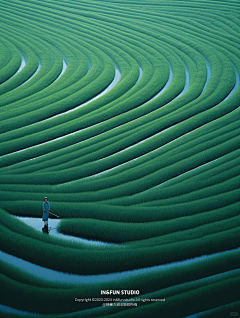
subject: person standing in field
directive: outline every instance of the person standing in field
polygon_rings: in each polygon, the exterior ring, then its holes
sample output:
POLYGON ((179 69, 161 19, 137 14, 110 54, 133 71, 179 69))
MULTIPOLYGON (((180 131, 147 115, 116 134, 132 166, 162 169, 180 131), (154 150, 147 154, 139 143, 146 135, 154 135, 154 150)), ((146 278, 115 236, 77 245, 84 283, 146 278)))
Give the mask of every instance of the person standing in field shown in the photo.
POLYGON ((43 207, 43 216, 42 220, 44 221, 44 226, 48 227, 48 220, 50 209, 50 203, 48 202, 48 198, 46 197, 44 198, 43 207))

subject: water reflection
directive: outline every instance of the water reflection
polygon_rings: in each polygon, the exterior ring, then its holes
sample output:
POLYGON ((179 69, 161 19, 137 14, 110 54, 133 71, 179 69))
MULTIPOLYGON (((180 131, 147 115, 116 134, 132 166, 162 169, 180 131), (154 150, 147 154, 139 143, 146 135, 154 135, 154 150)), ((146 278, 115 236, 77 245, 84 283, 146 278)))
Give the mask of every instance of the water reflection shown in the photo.
MULTIPOLYGON (((145 273, 157 273, 163 270, 178 267, 181 269, 181 266, 197 263, 197 262, 212 258, 218 255, 226 255, 235 251, 240 251, 240 248, 236 248, 238 249, 228 251, 220 252, 209 255, 205 255, 198 257, 181 261, 169 263, 169 264, 160 265, 144 268, 135 269, 122 272, 118 272, 105 274, 93 275, 81 275, 65 273, 43 267, 24 260, 6 253, 0 250, 0 260, 17 267, 22 270, 27 271, 28 273, 41 278, 52 281, 70 283, 74 284, 81 283, 93 283, 108 282, 112 281, 113 282, 117 280, 135 277, 145 273)), ((233 273, 240 270, 232 270, 233 273)), ((209 276, 203 279, 209 279, 209 276)), ((225 275, 223 273, 217 275, 225 275)))
MULTIPOLYGON (((82 238, 64 234, 59 232, 59 222, 62 220, 57 219, 53 219, 49 218, 48 221, 48 226, 49 234, 52 236, 60 238, 66 240, 73 241, 86 244, 86 245, 103 246, 120 246, 120 245, 112 243, 102 242, 103 241, 90 240, 82 238)), ((18 219, 19 220, 32 227, 36 230, 38 231, 42 231, 43 225, 43 223, 42 218, 24 217, 17 216, 11 215, 13 217, 18 219)))

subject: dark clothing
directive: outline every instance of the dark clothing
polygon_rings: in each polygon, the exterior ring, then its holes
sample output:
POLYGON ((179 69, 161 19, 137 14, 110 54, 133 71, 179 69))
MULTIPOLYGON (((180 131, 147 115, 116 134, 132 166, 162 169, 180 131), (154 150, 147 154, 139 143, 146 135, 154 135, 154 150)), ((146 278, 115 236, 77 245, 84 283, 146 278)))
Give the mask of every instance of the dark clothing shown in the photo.
POLYGON ((48 227, 46 224, 42 229, 42 232, 48 234, 49 234, 48 227))
POLYGON ((43 216, 42 220, 45 221, 47 221, 49 216, 48 210, 49 212, 50 208, 50 204, 47 200, 47 202, 43 202, 43 216))

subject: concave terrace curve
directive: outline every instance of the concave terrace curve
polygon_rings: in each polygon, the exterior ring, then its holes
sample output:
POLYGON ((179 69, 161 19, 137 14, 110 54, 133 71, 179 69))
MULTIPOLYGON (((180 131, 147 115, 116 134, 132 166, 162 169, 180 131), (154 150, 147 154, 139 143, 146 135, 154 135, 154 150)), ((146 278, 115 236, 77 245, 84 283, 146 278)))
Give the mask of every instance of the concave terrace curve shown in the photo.
POLYGON ((113 281, 94 283, 76 284, 74 290, 66 283, 46 281, 27 275, 17 267, 1 260, 1 269, 6 289, 1 302, 5 309, 9 307, 47 316, 54 314, 71 317, 80 313, 99 316, 102 312, 99 305, 89 302, 85 307, 71 301, 76 297, 98 297, 100 289, 140 289, 143 297, 167 298, 164 307, 161 302, 122 311, 109 307, 104 309, 106 316, 127 317, 132 314, 144 318, 150 311, 153 317, 160 313, 162 317, 187 317, 203 313, 208 317, 214 312, 223 313, 236 305, 237 287, 239 283, 239 184, 239 49, 239 3, 223 1, 213 7, 211 1, 179 1, 153 3, 145 0, 140 3, 113 1, 78 3, 71 1, 40 1, 23 4, 13 1, 1 3, 2 34, 0 62, 1 147, 0 170, 0 208, 1 248, 3 252, 46 268, 81 275, 113 275, 113 281), (40 218, 42 200, 45 195, 49 196, 53 211, 62 217, 61 228, 64 233, 85 238, 86 242, 97 239, 108 244, 97 246, 58 239, 41 233, 23 225, 9 214, 40 218), (153 272, 137 274, 143 268, 153 268, 176 262, 182 263, 191 258, 201 258, 198 262, 153 272), (130 272, 126 280, 117 281, 116 272, 130 272), (39 296, 45 304, 44 309, 38 301, 39 296), (55 300, 50 296, 54 288, 55 300))

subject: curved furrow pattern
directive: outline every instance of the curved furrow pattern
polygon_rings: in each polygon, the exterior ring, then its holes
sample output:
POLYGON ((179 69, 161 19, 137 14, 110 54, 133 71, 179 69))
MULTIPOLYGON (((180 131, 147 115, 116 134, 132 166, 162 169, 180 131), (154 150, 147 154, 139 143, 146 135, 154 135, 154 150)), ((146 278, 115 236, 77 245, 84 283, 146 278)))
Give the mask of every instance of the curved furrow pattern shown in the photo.
POLYGON ((42 65, 40 60, 39 63, 39 64, 37 69, 33 75, 22 84, 19 86, 21 86, 32 80, 38 73, 40 70, 42 65))
POLYGON ((61 317, 175 317, 227 317, 232 312, 238 312, 240 224, 239 209, 240 162, 239 135, 240 104, 239 61, 240 4, 236 1, 151 1, 83 1, 4 1, 0 1, 1 38, 0 43, 0 220, 1 246, 0 250, 1 281, 5 289, 0 301, 0 315, 6 317, 50 317, 57 315, 61 317), (41 219, 41 201, 47 195, 51 204, 50 234, 42 233, 41 219), (100 291, 139 291, 140 294, 110 295, 100 291), (115 296, 123 299, 138 296, 129 303, 106 300, 115 296), (35 275, 36 268, 44 274, 35 275), (92 301, 75 301, 80 298, 92 301), (143 299, 162 299, 157 301, 143 299))
POLYGON ((25 57, 21 54, 22 61, 20 66, 18 70, 10 79, 14 77, 16 75, 23 70, 27 63, 27 61, 26 57, 25 57))
MULTIPOLYGON (((168 128, 144 140, 139 142, 134 145, 124 149, 118 153, 121 153, 128 150, 129 149, 133 148, 133 146, 136 146, 143 143, 144 142, 149 140, 150 138, 155 137, 171 128, 177 126, 175 125, 173 126, 168 128)), ((239 75, 237 69, 235 69, 236 73, 236 83, 234 87, 231 92, 227 95, 223 101, 227 100, 236 90, 239 86, 239 75)), ((92 178, 93 176, 97 176, 102 175, 107 173, 105 172, 112 171, 118 167, 124 165, 122 164, 121 164, 117 166, 104 171, 104 172, 99 173, 87 178, 92 178)), ((135 164, 136 166, 137 162, 135 161, 138 158, 134 158, 135 164)), ((146 155, 142 155, 138 157, 139 158, 146 155)), ((189 132, 185 133, 187 134, 191 133, 189 132)), ((205 165, 207 163, 205 163, 201 165, 205 165)), ((192 170, 199 168, 199 167, 195 168, 192 170)), ((236 128, 238 126, 238 122, 237 124, 236 128)), ((170 142, 170 143, 174 141, 175 139, 174 140, 170 142)), ((183 135, 179 137, 181 138, 183 135)), ((114 155, 115 156, 117 153, 114 154, 114 155)), ((178 97, 179 96, 175 97, 178 98, 178 97)), ((187 170, 186 174, 188 172, 187 170)), ((216 160, 218 159, 213 159, 216 160)), ((129 160, 128 162, 130 162, 129 160)), ((186 87, 186 84, 185 85, 186 87)))
POLYGON ((58 80, 59 80, 62 75, 66 72, 68 64, 68 62, 65 56, 63 54, 63 65, 62 70, 58 77, 56 79, 51 85, 53 84, 58 80))

